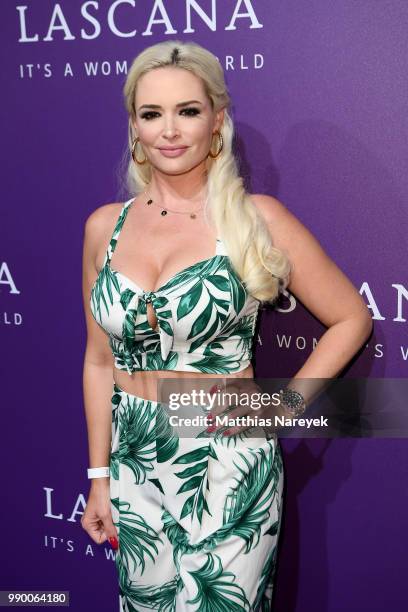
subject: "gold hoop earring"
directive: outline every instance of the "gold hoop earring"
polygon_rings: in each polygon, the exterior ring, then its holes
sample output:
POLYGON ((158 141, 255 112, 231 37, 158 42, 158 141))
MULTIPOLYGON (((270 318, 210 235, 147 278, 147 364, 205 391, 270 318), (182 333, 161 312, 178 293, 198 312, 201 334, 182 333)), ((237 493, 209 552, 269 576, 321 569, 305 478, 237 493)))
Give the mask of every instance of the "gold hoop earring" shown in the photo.
POLYGON ((220 145, 219 149, 215 155, 211 152, 211 147, 210 145, 209 155, 211 158, 216 159, 220 154, 223 148, 223 138, 221 133, 218 129, 214 134, 217 134, 219 138, 219 141, 220 145))
POLYGON ((147 161, 147 157, 145 155, 145 159, 143 161, 139 161, 136 156, 136 146, 140 139, 139 137, 136 137, 133 142, 132 145, 131 150, 132 158, 134 162, 140 165, 142 165, 147 161))

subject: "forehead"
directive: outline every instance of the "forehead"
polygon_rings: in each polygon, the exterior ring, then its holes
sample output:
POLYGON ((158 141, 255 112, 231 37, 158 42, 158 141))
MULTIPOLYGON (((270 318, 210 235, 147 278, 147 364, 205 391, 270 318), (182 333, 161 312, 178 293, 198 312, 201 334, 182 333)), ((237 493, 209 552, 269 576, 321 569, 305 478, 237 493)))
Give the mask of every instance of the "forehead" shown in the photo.
POLYGON ((150 103, 159 103, 159 100, 169 103, 188 99, 193 97, 201 100, 205 103, 205 91, 201 79, 190 71, 183 69, 171 67, 156 68, 141 76, 137 83, 135 98, 137 104, 150 103))

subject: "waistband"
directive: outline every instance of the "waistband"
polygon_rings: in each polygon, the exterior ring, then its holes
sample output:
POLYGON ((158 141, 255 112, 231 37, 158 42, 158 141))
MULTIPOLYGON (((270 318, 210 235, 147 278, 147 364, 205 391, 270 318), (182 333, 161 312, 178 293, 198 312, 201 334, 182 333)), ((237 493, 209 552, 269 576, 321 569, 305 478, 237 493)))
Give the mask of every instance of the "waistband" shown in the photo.
POLYGON ((154 400, 149 400, 151 399, 141 397, 131 393, 123 389, 115 382, 113 384, 113 394, 117 393, 128 396, 135 400, 141 404, 149 402, 154 406, 159 407, 157 406, 165 405, 163 404, 165 403, 154 400))

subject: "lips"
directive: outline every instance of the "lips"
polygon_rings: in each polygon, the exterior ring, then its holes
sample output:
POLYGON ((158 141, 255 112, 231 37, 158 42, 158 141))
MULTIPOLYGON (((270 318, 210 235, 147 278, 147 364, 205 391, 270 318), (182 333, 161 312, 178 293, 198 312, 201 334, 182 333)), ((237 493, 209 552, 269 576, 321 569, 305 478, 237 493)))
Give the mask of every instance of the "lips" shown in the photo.
POLYGON ((189 148, 184 146, 185 147, 159 148, 161 155, 167 158, 176 158, 183 155, 186 151, 189 148))
POLYGON ((160 150, 171 151, 179 150, 187 148, 187 146, 178 146, 174 147, 161 147, 159 148, 160 150))

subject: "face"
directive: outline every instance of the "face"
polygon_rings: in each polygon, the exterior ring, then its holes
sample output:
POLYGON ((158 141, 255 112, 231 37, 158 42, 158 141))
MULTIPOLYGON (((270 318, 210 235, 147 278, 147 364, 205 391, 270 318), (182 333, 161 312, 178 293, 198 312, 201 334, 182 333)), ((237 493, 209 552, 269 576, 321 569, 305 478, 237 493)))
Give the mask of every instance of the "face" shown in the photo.
MULTIPOLYGON (((192 73, 183 69, 172 67, 161 67, 144 74, 138 81, 135 98, 136 118, 133 123, 135 134, 141 138, 137 146, 137 156, 142 158, 141 147, 152 166, 167 174, 182 174, 205 162, 212 143, 213 135, 222 125, 224 111, 214 112, 211 107, 211 101, 206 95, 202 81, 192 73), (172 151, 168 148, 177 149, 172 151)), ((215 136, 211 151, 217 151, 220 142, 215 136)))

